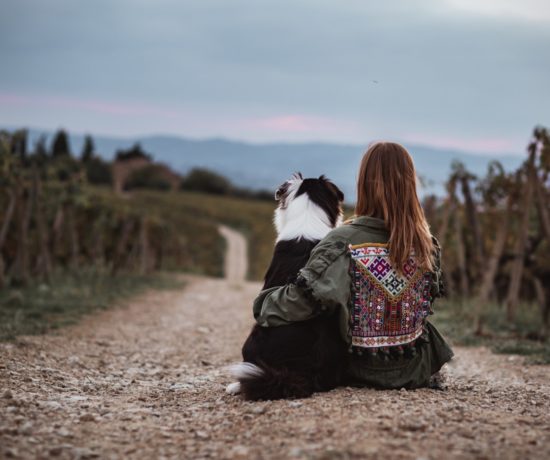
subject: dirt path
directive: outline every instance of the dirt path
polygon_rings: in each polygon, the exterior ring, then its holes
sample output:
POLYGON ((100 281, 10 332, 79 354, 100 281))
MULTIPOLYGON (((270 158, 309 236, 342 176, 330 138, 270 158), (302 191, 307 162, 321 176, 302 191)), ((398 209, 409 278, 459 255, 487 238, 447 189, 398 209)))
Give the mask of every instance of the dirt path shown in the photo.
POLYGON ((238 360, 241 345, 251 325, 250 303, 261 285, 239 281, 246 270, 239 238, 227 231, 228 249, 241 262, 229 270, 231 280, 186 277, 187 287, 181 292, 154 292, 124 306, 88 318, 79 325, 62 331, 59 335, 23 338, 16 343, 0 344, 0 457, 42 458, 46 457, 71 458, 325 458, 347 459, 364 458, 442 459, 453 458, 550 458, 550 367, 537 366, 525 367, 520 357, 494 355, 483 349, 457 349, 457 361, 450 370, 450 388, 446 393, 429 390, 389 391, 343 388, 305 400, 249 403, 224 393, 228 378, 220 369, 238 360))
POLYGON ((226 255, 224 265, 224 271, 226 279, 229 283, 236 285, 242 284, 246 278, 248 267, 248 263, 247 244, 246 240, 242 234, 224 225, 219 225, 219 233, 225 238, 227 246, 226 251, 226 255))

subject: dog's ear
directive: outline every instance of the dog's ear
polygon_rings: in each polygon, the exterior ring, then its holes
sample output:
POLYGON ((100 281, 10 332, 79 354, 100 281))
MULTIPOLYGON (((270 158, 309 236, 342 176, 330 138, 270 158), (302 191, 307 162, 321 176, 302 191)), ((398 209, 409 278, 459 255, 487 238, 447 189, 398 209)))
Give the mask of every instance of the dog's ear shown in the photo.
POLYGON ((333 183, 329 181, 329 187, 331 187, 334 191, 339 201, 339 202, 343 202, 345 197, 343 192, 333 183))
POLYGON ((344 195, 342 191, 331 181, 324 175, 320 175, 318 179, 325 182, 327 186, 338 199, 339 203, 344 201, 344 195))
POLYGON ((288 181, 279 186, 275 192, 274 197, 276 201, 279 201, 281 199, 288 189, 288 181))
POLYGON ((275 200, 279 201, 288 191, 291 186, 292 185, 297 181, 303 181, 303 177, 301 173, 300 172, 296 172, 294 173, 293 173, 290 179, 286 181, 281 185, 278 188, 275 193, 275 200))

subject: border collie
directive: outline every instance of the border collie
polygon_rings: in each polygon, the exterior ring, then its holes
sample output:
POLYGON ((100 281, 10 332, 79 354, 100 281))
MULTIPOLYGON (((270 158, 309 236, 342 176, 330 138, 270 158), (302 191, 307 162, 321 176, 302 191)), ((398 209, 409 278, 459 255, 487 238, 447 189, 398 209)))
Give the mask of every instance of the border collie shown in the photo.
MULTIPOLYGON (((346 348, 340 334, 336 315, 322 315, 313 319, 276 327, 254 326, 242 349, 243 362, 231 367, 231 373, 238 381, 227 386, 227 392, 231 394, 241 393, 248 400, 267 400, 308 397, 314 392, 329 391, 340 384, 347 356, 346 348)), ((306 264, 313 248, 329 231, 341 223, 343 194, 336 186, 324 176, 304 179, 300 173, 296 173, 276 190, 275 197, 278 203, 274 220, 278 235, 272 260, 266 274, 263 289, 295 282, 299 270, 306 264)))

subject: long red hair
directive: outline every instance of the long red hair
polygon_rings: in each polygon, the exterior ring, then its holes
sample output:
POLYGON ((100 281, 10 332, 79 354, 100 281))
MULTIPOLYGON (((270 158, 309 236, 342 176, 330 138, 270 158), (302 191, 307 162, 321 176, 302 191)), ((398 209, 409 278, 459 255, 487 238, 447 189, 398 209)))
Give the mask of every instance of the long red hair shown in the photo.
POLYGON ((390 234, 388 245, 390 256, 390 262, 400 272, 413 250, 417 261, 426 270, 433 270, 433 259, 434 245, 427 221, 417 195, 416 184, 416 174, 412 158, 406 149, 400 144, 389 142, 377 142, 369 147, 361 162, 357 185, 357 201, 355 211, 355 215, 377 217, 383 219, 390 234))

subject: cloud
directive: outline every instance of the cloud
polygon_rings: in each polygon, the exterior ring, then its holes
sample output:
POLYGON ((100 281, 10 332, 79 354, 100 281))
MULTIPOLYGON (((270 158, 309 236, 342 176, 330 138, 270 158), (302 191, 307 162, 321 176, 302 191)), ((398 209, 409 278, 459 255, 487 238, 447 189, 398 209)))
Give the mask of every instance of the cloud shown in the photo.
POLYGON ((475 16, 481 16, 497 18, 505 18, 518 21, 550 22, 550 3, 546 0, 482 0, 445 0, 448 6, 459 11, 465 12, 475 16))
MULTIPOLYGON (((249 0, 159 0, 154 2, 129 0, 98 0, 90 3, 71 0, 10 0, 0 13, 1 92, 25 99, 0 105, 0 121, 9 125, 19 121, 36 126, 78 124, 79 129, 125 134, 160 132, 191 136, 226 136, 265 141, 309 139, 366 142, 373 137, 403 138, 406 133, 423 133, 438 142, 445 138, 451 144, 460 139, 522 139, 515 147, 519 149, 535 124, 549 124, 550 93, 546 90, 550 75, 550 60, 545 58, 550 41, 550 28, 539 19, 549 18, 546 1, 474 0, 396 0, 391 2, 292 0, 266 3, 249 0)), ((479 142, 491 149, 497 144, 479 142)))
POLYGON ((359 127, 357 123, 333 118, 307 115, 293 114, 288 114, 262 118, 241 121, 242 126, 254 130, 258 129, 273 134, 283 133, 292 134, 296 133, 309 135, 313 136, 328 135, 347 132, 348 136, 354 132, 357 134, 359 127))

